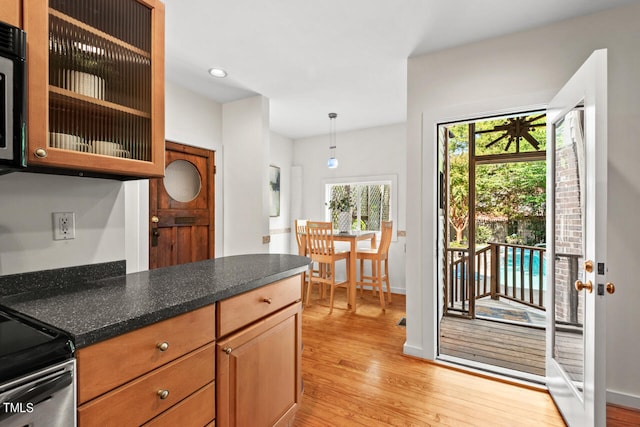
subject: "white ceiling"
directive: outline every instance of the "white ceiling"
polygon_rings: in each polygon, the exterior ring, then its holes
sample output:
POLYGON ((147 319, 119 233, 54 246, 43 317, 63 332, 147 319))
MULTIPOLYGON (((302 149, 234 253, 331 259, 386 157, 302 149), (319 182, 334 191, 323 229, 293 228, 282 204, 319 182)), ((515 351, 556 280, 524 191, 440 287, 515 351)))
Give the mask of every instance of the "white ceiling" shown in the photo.
POLYGON ((222 103, 260 94, 270 99, 270 126, 273 131, 293 139, 329 133, 328 112, 337 112, 336 127, 338 132, 403 122, 406 118, 406 58, 479 40, 537 27, 571 17, 587 14, 640 0, 542 0, 526 1, 504 0, 180 0, 166 0, 166 74, 168 80, 222 103), (211 67, 223 67, 230 75, 225 79, 215 79, 206 72, 211 67))

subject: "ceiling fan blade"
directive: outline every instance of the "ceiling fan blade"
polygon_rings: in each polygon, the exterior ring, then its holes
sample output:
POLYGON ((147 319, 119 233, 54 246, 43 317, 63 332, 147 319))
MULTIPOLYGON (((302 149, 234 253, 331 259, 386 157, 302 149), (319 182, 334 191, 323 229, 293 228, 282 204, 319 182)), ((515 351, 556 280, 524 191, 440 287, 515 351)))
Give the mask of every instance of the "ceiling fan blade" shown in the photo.
POLYGON ((540 148, 539 142, 529 133, 527 132, 522 135, 529 143, 534 148, 537 150, 541 149, 540 148))
MULTIPOLYGON (((526 120, 526 123, 529 124, 533 123, 542 118, 546 116, 546 113, 542 113, 544 114, 541 114, 528 120, 526 120)), ((534 126, 539 126, 540 124, 536 125, 531 125, 534 126)))
POLYGON ((496 139, 485 145, 485 148, 489 148, 496 143, 508 136, 508 133, 505 133, 505 134, 496 139))

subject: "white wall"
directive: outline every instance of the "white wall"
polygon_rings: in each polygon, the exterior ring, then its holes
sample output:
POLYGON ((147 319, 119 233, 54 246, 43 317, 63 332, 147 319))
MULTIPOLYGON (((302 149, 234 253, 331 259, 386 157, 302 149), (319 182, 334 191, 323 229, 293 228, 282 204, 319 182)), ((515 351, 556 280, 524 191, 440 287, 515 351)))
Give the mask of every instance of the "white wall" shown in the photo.
MULTIPOLYGON (((170 82, 165 82, 165 140, 215 151, 215 161, 217 168, 215 180, 215 257, 223 256, 223 231, 224 227, 223 208, 223 176, 224 166, 222 151, 222 105, 170 82)), ((148 180, 137 180, 125 183, 126 203, 126 256, 128 272, 148 270, 148 247, 149 215, 148 180)))
POLYGON ((293 157, 293 140, 272 132, 270 134, 270 165, 281 167, 280 168, 281 177, 280 182, 281 187, 280 204, 280 216, 276 217, 270 217, 269 222, 270 243, 269 248, 269 253, 290 253, 291 248, 290 244, 292 221, 290 214, 291 208, 290 196, 291 192, 291 169, 293 157))
MULTIPOLYGON (((293 163, 302 170, 302 194, 300 218, 324 221, 325 206, 324 202, 324 180, 334 178, 397 175, 398 189, 398 211, 394 219, 394 227, 401 232, 405 230, 406 182, 406 128, 404 123, 349 132, 338 132, 336 136, 337 149, 336 154, 340 166, 336 169, 328 169, 326 165, 329 153, 329 135, 295 140, 293 163)), ((405 238, 401 236, 390 245, 390 283, 394 292, 405 293, 405 238)), ((292 251, 297 254, 297 247, 292 246, 292 251)))
POLYGON ((119 260, 124 259, 125 239, 124 224, 124 197, 121 182, 101 179, 73 177, 16 172, 0 176, 0 275, 4 275, 119 260), (53 241, 52 212, 75 212, 76 238, 68 241, 53 241))
POLYGON ((559 23, 544 28, 490 40, 410 59, 408 64, 407 183, 408 197, 418 205, 407 212, 407 339, 404 352, 427 358, 435 357, 436 254, 435 250, 436 124, 441 121, 462 119, 544 105, 594 50, 606 47, 609 51, 608 198, 606 202, 608 207, 608 279, 616 284, 616 294, 607 298, 608 309, 607 336, 607 369, 608 401, 640 408, 640 372, 637 368, 637 361, 640 356, 640 341, 634 339, 635 327, 640 324, 640 311, 636 309, 640 298, 640 287, 636 286, 636 256, 640 233, 635 213, 640 209, 640 170, 637 166, 640 151, 635 124, 640 122, 640 50, 638 44, 640 37, 640 4, 559 23))
POLYGON ((268 191, 269 141, 269 99, 260 96, 223 104, 223 137, 225 154, 224 193, 223 207, 225 220, 224 229, 224 255, 232 255, 244 253, 265 253, 269 251, 268 242, 263 244, 263 238, 269 236, 269 195, 268 191))

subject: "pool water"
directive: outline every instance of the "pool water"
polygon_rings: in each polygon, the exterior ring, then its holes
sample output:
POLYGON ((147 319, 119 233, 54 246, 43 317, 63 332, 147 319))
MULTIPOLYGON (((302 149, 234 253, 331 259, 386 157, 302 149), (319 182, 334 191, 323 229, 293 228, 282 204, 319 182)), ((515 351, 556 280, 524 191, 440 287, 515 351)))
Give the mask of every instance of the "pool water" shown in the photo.
POLYGON ((529 288, 533 285, 533 289, 539 289, 540 279, 540 262, 542 262, 542 289, 546 290, 546 257, 542 256, 542 261, 540 251, 523 248, 501 248, 500 255, 500 274, 499 278, 502 285, 504 279, 505 267, 507 271, 507 280, 509 287, 513 287, 513 271, 515 267, 515 286, 529 288), (522 259, 524 270, 524 283, 521 283, 521 277, 520 273, 521 263, 521 251, 524 251, 522 259), (508 251, 506 267, 503 261, 505 249, 508 251), (532 283, 529 283, 529 270, 532 269, 532 283))

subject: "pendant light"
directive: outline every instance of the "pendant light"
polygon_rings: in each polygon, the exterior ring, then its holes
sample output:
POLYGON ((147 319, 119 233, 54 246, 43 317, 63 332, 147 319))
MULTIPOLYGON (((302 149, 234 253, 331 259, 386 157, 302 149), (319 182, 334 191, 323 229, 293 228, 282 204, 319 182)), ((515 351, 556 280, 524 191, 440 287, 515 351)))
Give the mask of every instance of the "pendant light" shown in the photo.
POLYGON ((334 169, 338 167, 338 161, 335 156, 336 142, 336 137, 335 120, 337 116, 337 113, 329 113, 328 116, 330 120, 329 145, 329 158, 327 162, 327 168, 334 169))

